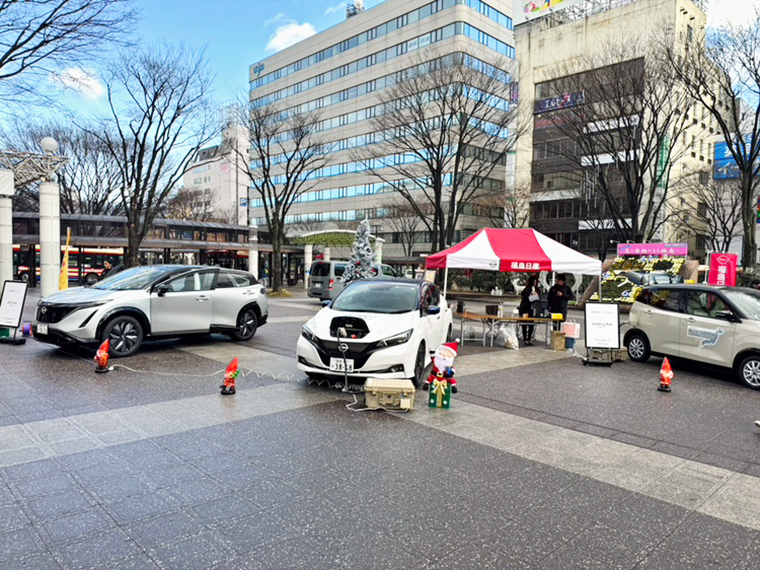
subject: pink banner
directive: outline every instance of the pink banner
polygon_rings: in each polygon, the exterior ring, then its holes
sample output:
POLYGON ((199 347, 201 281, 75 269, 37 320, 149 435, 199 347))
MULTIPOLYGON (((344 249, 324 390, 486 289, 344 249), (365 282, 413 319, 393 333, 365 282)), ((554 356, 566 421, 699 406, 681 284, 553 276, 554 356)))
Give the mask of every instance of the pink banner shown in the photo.
POLYGON ((619 243, 617 247, 617 256, 632 255, 649 255, 672 256, 688 256, 688 244, 680 243, 676 244, 650 243, 619 243))
POLYGON ((708 279, 708 283, 714 285, 735 286, 737 273, 738 257, 736 254, 722 253, 714 253, 710 255, 710 269, 708 279))

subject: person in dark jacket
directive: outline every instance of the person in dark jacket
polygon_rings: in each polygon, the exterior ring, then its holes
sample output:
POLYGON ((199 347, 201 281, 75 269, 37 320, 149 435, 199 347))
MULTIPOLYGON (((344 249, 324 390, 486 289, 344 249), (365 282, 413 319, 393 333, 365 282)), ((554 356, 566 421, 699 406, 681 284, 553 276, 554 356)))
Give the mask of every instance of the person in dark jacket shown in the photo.
POLYGON ((555 279, 555 283, 550 289, 548 293, 548 308, 551 313, 562 313, 562 321, 565 321, 567 316, 567 307, 568 301, 576 299, 570 287, 566 285, 566 278, 564 274, 558 274, 555 279))
MULTIPOLYGON (((534 303, 540 299, 541 291, 537 276, 534 275, 530 277, 526 286, 521 293, 521 301, 518 307, 518 311, 522 317, 526 317, 535 316, 533 309, 534 303)), ((524 345, 529 346, 533 344, 533 340, 535 325, 522 325, 524 345)))

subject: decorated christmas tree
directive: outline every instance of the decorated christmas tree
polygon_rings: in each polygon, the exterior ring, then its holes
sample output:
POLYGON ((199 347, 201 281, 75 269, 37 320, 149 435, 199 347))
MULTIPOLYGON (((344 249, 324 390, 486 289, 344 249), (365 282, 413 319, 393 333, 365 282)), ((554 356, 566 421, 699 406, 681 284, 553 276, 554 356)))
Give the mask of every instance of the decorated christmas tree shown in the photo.
POLYGON ((373 277, 373 270, 374 254, 370 242, 370 226, 368 220, 364 219, 359 225, 357 229, 352 252, 351 257, 342 276, 342 282, 347 283, 359 279, 373 277))

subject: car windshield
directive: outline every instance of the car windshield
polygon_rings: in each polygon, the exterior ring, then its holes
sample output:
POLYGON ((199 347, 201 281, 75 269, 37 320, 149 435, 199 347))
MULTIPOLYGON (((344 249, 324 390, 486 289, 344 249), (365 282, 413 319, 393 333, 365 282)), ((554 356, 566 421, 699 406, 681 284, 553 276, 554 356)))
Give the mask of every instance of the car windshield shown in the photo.
POLYGON ((411 285, 382 282, 377 283, 362 282, 349 285, 335 300, 330 307, 335 310, 344 311, 383 313, 391 314, 409 312, 417 309, 419 290, 416 285, 411 285))
POLYGON ((746 293, 741 291, 724 289, 723 292, 730 302, 736 307, 748 318, 752 320, 760 321, 760 296, 746 293))
POLYGON ((146 267, 136 267, 124 270, 110 277, 108 277, 92 287, 93 289, 110 290, 133 290, 144 289, 160 278, 176 270, 176 266, 148 266, 146 267))

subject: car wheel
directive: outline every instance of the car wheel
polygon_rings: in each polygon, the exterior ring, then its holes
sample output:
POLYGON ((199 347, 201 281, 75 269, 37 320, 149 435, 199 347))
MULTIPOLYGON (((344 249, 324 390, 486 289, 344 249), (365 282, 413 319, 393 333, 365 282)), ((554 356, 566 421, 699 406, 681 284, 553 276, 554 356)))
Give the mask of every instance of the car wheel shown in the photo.
POLYGON ((115 358, 132 356, 139 349, 143 339, 143 329, 138 320, 133 317, 126 315, 122 315, 114 318, 108 322, 103 331, 101 341, 109 340, 110 346, 110 355, 115 358))
POLYGON ((628 338, 627 345, 627 351, 630 359, 637 362, 645 362, 649 359, 651 352, 649 342, 645 335, 641 333, 634 333, 628 338))
POLYGON ((744 384, 751 388, 760 390, 760 356, 756 355, 752 355, 744 359, 741 363, 738 371, 740 378, 744 384))
POLYGON ((416 359, 415 361, 414 374, 412 381, 415 387, 418 388, 422 385, 424 379, 423 377, 426 365, 425 361, 426 353, 424 343, 421 343, 418 349, 416 359))
POLYGON ((85 275, 84 282, 85 286, 91 286, 95 284, 99 281, 99 278, 97 274, 93 273, 89 273, 85 275))
POLYGON ((258 320, 255 312, 253 308, 247 308, 241 312, 238 318, 238 329, 229 335, 236 341, 247 341, 253 338, 256 332, 258 324, 258 320))

